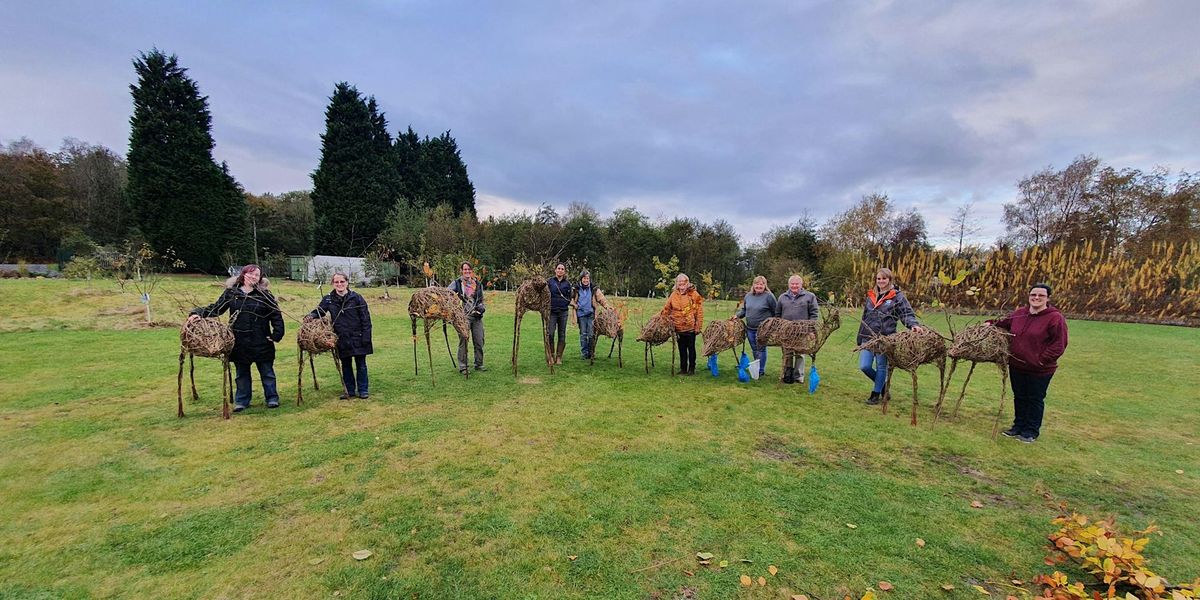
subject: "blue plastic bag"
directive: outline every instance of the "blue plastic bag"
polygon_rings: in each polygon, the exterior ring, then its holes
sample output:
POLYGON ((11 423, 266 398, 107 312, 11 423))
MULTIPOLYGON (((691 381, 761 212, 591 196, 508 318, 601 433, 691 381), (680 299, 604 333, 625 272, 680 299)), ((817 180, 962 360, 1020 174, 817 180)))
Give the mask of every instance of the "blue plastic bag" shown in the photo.
POLYGON ((714 355, 709 357, 707 365, 709 370, 713 377, 718 377, 719 371, 717 361, 717 357, 718 356, 714 355))
POLYGON ((748 369, 750 361, 745 352, 743 352, 737 366, 737 376, 739 382, 749 382, 751 379, 748 369))
POLYGON ((820 382, 820 378, 817 370, 814 365, 810 369, 808 380, 809 379, 808 390, 810 394, 814 394, 818 387, 820 382))

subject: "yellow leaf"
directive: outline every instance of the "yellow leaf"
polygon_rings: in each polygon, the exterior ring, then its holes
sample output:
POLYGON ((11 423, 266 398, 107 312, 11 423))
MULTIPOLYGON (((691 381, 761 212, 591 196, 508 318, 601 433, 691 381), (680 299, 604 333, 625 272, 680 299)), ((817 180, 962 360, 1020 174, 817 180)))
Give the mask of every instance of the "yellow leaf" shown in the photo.
POLYGON ((778 568, 774 565, 769 565, 768 568, 768 572, 773 576, 775 576, 778 572, 778 568))
POLYGON ((579 557, 576 555, 568 555, 568 559, 572 561, 574 561, 579 557))
POLYGON ((370 557, 373 553, 369 550, 360 550, 352 553, 352 557, 356 560, 364 560, 370 557))
POLYGON ((1185 472, 1181 469, 1178 469, 1174 471, 1176 472, 1174 473, 1178 474, 1182 474, 1185 472))
POLYGON ((882 591, 890 591, 894 589, 894 586, 890 582, 886 581, 879 581, 877 587, 882 591))
POLYGON ((739 579, 741 585, 745 587, 751 587, 752 583, 751 577, 747 575, 741 575, 739 579))
POLYGON ((975 509, 983 508, 984 506, 981 501, 975 500, 970 503, 971 508, 977 508, 975 509))
POLYGON ((977 585, 972 585, 973 589, 984 595, 990 596, 990 594, 986 589, 981 586, 977 585))
POLYGON ((876 596, 874 592, 870 590, 869 590, 862 596, 861 600, 876 600, 876 596))
POLYGON ((918 547, 921 548, 925 547, 926 543, 922 538, 917 538, 915 542, 918 547))
POLYGON ((942 584, 941 587, 944 591, 951 591, 955 589, 955 586, 947 583, 948 584, 942 584))
POLYGON ((757 580, 759 586, 765 586, 766 584, 766 580, 763 576, 759 576, 757 580))
POLYGON ((857 529, 858 526, 856 524, 850 523, 846 523, 846 526, 851 529, 857 529))

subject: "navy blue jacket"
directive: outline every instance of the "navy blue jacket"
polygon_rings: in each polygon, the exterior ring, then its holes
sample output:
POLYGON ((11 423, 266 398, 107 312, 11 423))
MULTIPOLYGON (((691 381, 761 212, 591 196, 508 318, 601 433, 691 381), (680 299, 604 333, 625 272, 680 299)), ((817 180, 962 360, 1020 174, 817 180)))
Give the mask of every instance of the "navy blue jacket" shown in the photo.
POLYGON ((552 313, 558 313, 567 312, 570 306, 573 292, 572 285, 568 278, 564 277, 560 282, 556 277, 551 277, 547 279, 549 289, 551 303, 550 308, 552 313))
POLYGON ((235 344, 230 356, 230 362, 241 363, 257 362, 270 363, 275 359, 275 343, 283 339, 285 328, 284 320, 273 295, 261 284, 247 293, 237 286, 227 288, 212 305, 195 309, 191 312, 205 318, 212 318, 229 311, 232 316, 229 325, 235 336, 235 344))
POLYGON ((871 338, 872 334, 887 335, 897 333, 897 321, 903 322, 907 328, 911 329, 919 325, 912 307, 898 287, 894 287, 877 298, 875 287, 868 291, 864 305, 864 309, 858 334, 856 344, 862 344, 871 338))
POLYGON ((338 337, 337 351, 340 358, 369 355, 373 353, 372 333, 372 322, 366 301, 360 294, 348 290, 344 297, 332 292, 323 297, 316 309, 308 314, 316 319, 326 314, 330 315, 334 330, 338 337))

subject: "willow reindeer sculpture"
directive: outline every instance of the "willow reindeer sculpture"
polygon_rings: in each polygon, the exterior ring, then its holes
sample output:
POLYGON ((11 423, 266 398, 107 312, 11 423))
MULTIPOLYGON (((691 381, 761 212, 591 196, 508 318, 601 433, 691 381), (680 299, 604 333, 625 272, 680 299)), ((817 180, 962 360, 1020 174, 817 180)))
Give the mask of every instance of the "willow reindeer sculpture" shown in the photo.
POLYGON ((194 357, 217 358, 222 362, 222 418, 230 419, 230 398, 233 392, 233 384, 229 358, 235 342, 234 334, 228 326, 215 318, 201 318, 186 321, 180 331, 181 347, 179 357, 179 371, 177 379, 177 394, 178 398, 177 417, 185 417, 182 399, 182 378, 185 355, 189 361, 192 398, 194 402, 199 399, 195 383, 194 357))
MULTIPOLYGON (((418 372, 417 345, 417 319, 423 319, 423 323, 431 376, 431 384, 436 385, 433 367, 430 332, 434 322, 441 320, 447 350, 453 366, 458 369, 457 361, 449 346, 447 327, 447 323, 454 328, 461 342, 469 340, 469 326, 462 302, 456 293, 446 288, 435 286, 430 286, 416 291, 410 300, 408 310, 412 323, 412 336, 414 351, 414 374, 418 372)), ((468 377, 469 369, 462 371, 464 377, 468 377)))
POLYGON ((596 291, 597 302, 600 306, 593 325, 593 333, 590 343, 589 355, 590 359, 589 365, 594 365, 595 351, 599 335, 613 339, 608 356, 610 360, 615 346, 617 350, 619 367, 623 368, 622 348, 623 344, 623 320, 621 314, 615 309, 609 306, 603 292, 596 291))
POLYGON ((643 325, 636 340, 645 343, 644 356, 645 372, 649 373, 650 369, 654 364, 653 347, 670 341, 672 350, 671 375, 675 376, 675 355, 676 337, 673 324, 670 318, 666 315, 658 313, 643 325))
POLYGON ((543 343, 545 359, 552 375, 554 371, 554 361, 548 338, 548 326, 550 311, 550 296, 549 289, 546 279, 542 277, 526 277, 517 288, 515 298, 513 345, 511 361, 513 376, 518 374, 518 354, 520 342, 521 323, 525 312, 530 311, 537 312, 541 316, 542 332, 541 338, 543 343))
POLYGON ((945 338, 927 325, 920 328, 883 336, 877 335, 856 347, 855 351, 867 350, 871 352, 884 354, 888 361, 888 368, 882 403, 882 412, 886 414, 890 398, 890 389, 894 370, 899 369, 909 372, 912 378, 913 398, 911 425, 917 425, 918 391, 917 367, 927 364, 937 364, 939 371, 939 405, 945 394, 945 369, 946 349, 945 338))
POLYGON ((742 319, 735 317, 721 320, 713 320, 703 329, 703 341, 701 354, 705 357, 710 357, 726 350, 733 350, 735 365, 738 361, 736 347, 745 343, 746 339, 746 328, 742 319))
POLYGON ((840 327, 840 313, 836 307, 831 307, 819 320, 809 320, 791 321, 776 317, 766 319, 759 326, 756 338, 760 346, 776 346, 784 350, 783 364, 784 370, 788 367, 787 354, 810 357, 810 366, 815 366, 816 356, 832 333, 840 327))
MULTIPOLYGON (((949 373, 944 386, 948 387, 958 362, 962 360, 970 361, 971 365, 953 410, 952 417, 956 418, 972 374, 978 363, 992 363, 997 366, 1001 377, 1001 390, 998 410, 991 437, 995 438, 998 433, 1004 408, 1005 393, 1008 385, 1008 365, 1010 354, 1009 345, 1011 334, 989 323, 980 323, 970 326, 955 334, 947 354, 952 360, 949 373)), ((940 398, 935 413, 934 424, 941 413, 942 403, 940 398)))
POLYGON ((341 376, 342 371, 340 359, 337 350, 338 337, 333 328, 331 317, 328 313, 321 317, 305 321, 297 333, 298 359, 297 405, 301 404, 302 398, 304 357, 307 352, 315 390, 319 390, 319 385, 315 371, 313 356, 327 352, 331 353, 338 377, 342 384, 344 394, 348 397, 349 393, 341 376))

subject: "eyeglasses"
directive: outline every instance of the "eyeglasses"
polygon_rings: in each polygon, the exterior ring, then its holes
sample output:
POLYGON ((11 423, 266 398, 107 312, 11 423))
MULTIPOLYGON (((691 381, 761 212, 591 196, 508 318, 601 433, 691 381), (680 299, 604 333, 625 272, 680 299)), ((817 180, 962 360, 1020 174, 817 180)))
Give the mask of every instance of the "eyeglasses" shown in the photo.
POLYGON ((1048 295, 1043 293, 1031 293, 1030 292, 1029 297, 1048 297, 1048 295))

